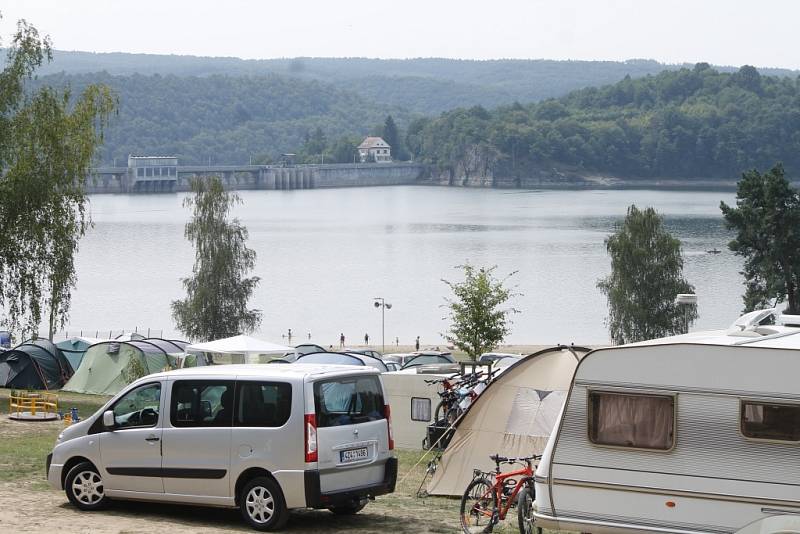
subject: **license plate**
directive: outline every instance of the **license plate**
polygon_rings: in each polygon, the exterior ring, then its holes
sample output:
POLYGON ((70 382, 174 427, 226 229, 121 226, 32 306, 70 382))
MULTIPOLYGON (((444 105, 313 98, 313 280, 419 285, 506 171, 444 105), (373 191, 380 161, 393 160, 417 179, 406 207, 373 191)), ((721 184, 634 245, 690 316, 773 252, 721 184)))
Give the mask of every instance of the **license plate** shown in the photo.
POLYGON ((357 462, 358 461, 368 459, 368 450, 366 446, 361 448, 352 449, 340 451, 340 462, 343 463, 357 462))

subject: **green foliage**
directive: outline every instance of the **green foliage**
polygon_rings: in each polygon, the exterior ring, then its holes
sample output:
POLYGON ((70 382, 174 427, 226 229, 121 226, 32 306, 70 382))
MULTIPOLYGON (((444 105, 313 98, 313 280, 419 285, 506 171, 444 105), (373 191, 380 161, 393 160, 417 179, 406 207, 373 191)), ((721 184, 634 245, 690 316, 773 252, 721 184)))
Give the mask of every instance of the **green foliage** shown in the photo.
POLYGON ((665 71, 657 75, 636 79, 626 77, 614 85, 576 91, 558 99, 525 106, 516 104, 487 112, 483 108, 457 109, 425 122, 415 122, 409 127, 408 146, 414 157, 437 165, 441 168, 454 168, 477 149, 494 154, 489 161, 494 176, 529 177, 535 169, 569 168, 639 178, 725 178, 749 168, 765 167, 782 160, 788 169, 800 170, 800 84, 796 80, 761 75, 754 67, 745 66, 733 73, 722 73, 699 63, 695 68, 665 71))
MULTIPOLYGON (((326 83, 278 76, 242 77, 214 76, 198 78, 154 75, 112 76, 106 73, 76 75, 56 74, 42 78, 37 82, 80 89, 92 83, 102 83, 114 89, 120 100, 119 116, 109 124, 100 156, 104 164, 124 165, 129 154, 167 154, 179 156, 181 164, 211 163, 245 164, 254 159, 279 161, 281 153, 296 152, 300 155, 303 142, 325 140, 321 144, 328 162, 328 140, 346 136, 363 137, 372 125, 382 121, 390 110, 401 125, 408 121, 409 112, 377 104, 326 83)), ((308 147, 309 162, 319 162, 322 152, 319 145, 308 147)), ((301 157, 296 161, 304 162, 307 158, 301 157)))
POLYGON ((453 282, 442 280, 453 292, 453 298, 445 298, 449 314, 450 326, 445 338, 459 349, 463 351, 473 360, 485 352, 493 350, 510 334, 510 315, 519 311, 511 307, 503 307, 511 297, 518 296, 512 289, 506 287, 506 283, 513 273, 502 279, 495 278, 494 273, 496 266, 477 269, 470 265, 458 266, 464 273, 464 280, 460 282, 453 282))
POLYGON ((51 56, 50 40, 40 37, 35 28, 21 20, 8 53, 5 69, 0 73, 0 207, 0 249, 5 251, 0 257, 0 303, 8 309, 7 321, 12 328, 21 329, 23 339, 37 332, 42 319, 43 309, 47 310, 50 336, 68 320, 72 289, 76 285, 74 257, 79 241, 90 224, 86 208, 85 180, 97 147, 102 143, 104 128, 117 103, 106 86, 88 84, 76 98, 68 88, 62 91, 41 84, 35 90, 30 87, 34 72, 51 56))
POLYGON ((756 170, 745 172, 738 184, 736 206, 732 207, 722 202, 721 209, 728 228, 736 230, 738 235, 729 243, 729 248, 744 259, 744 272, 746 291, 743 297, 746 312, 770 306, 770 301, 782 302, 788 300, 788 313, 800 314, 800 193, 789 184, 781 163, 777 165, 763 175, 756 170))
POLYGON ((391 115, 388 115, 385 120, 381 137, 384 139, 391 148, 391 152, 393 159, 398 160, 404 159, 401 156, 403 151, 401 146, 400 135, 397 127, 391 115))
POLYGON ((611 272, 608 277, 599 280, 597 286, 607 296, 609 313, 607 322, 612 342, 618 345, 683 333, 686 319, 690 325, 697 317, 696 305, 686 308, 675 303, 676 296, 681 293, 694 293, 694 288, 683 277, 683 260, 680 241, 672 236, 663 226, 663 218, 652 208, 640 210, 631 204, 621 227, 605 241, 607 251, 611 258, 611 272))
POLYGON ((246 247, 247 229, 236 219, 228 220, 232 207, 241 201, 237 195, 225 191, 218 176, 192 180, 193 197, 187 197, 183 205, 193 208, 193 218, 186 224, 185 237, 195 245, 195 261, 192 277, 181 280, 188 295, 186 299, 172 302, 172 311, 177 329, 193 340, 213 340, 243 333, 252 333, 261 322, 261 310, 247 309, 247 303, 259 281, 258 277, 245 278, 246 274, 255 267, 256 252, 246 247))

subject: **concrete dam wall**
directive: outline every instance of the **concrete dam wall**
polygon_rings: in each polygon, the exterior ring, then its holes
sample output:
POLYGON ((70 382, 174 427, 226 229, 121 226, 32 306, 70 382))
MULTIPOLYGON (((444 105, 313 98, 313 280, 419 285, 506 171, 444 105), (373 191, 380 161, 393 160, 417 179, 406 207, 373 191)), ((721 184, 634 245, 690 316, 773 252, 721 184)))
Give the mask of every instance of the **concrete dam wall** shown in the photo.
POLYGON ((338 164, 277 166, 254 165, 234 166, 176 166, 175 172, 167 171, 140 176, 129 167, 114 167, 98 168, 87 178, 87 193, 147 193, 190 191, 190 180, 194 177, 213 175, 219 176, 226 188, 242 190, 287 190, 344 187, 356 187, 415 184, 426 173, 427 167, 421 164, 398 162, 391 163, 338 164))

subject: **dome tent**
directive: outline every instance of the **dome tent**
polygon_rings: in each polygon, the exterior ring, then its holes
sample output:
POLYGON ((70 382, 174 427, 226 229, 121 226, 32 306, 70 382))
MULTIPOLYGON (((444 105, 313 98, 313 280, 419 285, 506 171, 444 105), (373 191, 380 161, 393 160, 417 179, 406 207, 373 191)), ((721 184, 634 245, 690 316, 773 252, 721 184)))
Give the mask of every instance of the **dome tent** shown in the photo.
POLYGON ((0 385, 7 388, 36 389, 48 390, 61 388, 73 375, 73 369, 70 363, 60 350, 47 339, 36 339, 27 341, 10 350, 0 353, 0 385))
POLYGON ((181 341, 170 341, 154 338, 140 340, 120 341, 114 340, 97 343, 86 350, 81 365, 74 375, 63 388, 64 391, 83 393, 113 395, 135 379, 168 368, 176 367, 176 355, 183 353, 186 343, 181 341))

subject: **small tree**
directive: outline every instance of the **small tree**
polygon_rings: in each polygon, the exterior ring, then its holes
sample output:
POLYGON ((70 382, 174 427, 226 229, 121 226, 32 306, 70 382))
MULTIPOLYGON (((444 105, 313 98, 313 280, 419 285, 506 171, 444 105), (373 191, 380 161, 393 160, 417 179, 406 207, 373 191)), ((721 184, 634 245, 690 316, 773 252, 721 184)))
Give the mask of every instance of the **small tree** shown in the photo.
POLYGON ((194 243, 196 257, 192 277, 181 280, 187 292, 187 299, 172 301, 172 313, 178 329, 191 339, 204 341, 217 339, 244 332, 249 333, 257 328, 261 320, 261 310, 247 309, 247 303, 259 281, 258 277, 244 278, 254 267, 257 254, 246 246, 247 230, 237 219, 227 220, 234 204, 241 202, 238 196, 225 191, 218 177, 191 180, 194 196, 185 198, 184 206, 193 208, 193 217, 185 226, 185 237, 194 243))
POLYGON ((502 280, 494 277, 496 267, 475 269, 471 264, 457 267, 464 271, 464 279, 461 283, 442 280, 452 290, 454 297, 445 299, 449 313, 450 327, 444 338, 464 352, 474 361, 482 353, 492 350, 510 334, 510 315, 519 311, 511 307, 504 307, 510 298, 519 295, 505 286, 508 279, 516 273, 512 273, 502 280))
POLYGON ((744 311, 748 312, 755 309, 769 306, 772 299, 778 302, 788 301, 787 313, 800 314, 800 196, 785 177, 783 166, 778 164, 764 175, 755 170, 744 173, 738 184, 736 208, 721 202, 720 206, 728 228, 736 230, 738 235, 729 243, 729 248, 736 254, 745 258, 743 272, 745 278, 744 311))
POLYGON ((391 115, 388 115, 385 120, 382 132, 382 137, 391 148, 391 152, 394 159, 401 160, 403 151, 401 145, 399 132, 395 122, 391 115))
POLYGON ((652 207, 642 211, 631 204, 622 226, 605 240, 606 248, 611 258, 611 272, 609 276, 598 281, 597 286, 607 296, 609 315, 607 322, 613 344, 629 343, 682 333, 685 327, 697 318, 696 306, 685 308, 676 304, 675 300, 678 293, 693 293, 694 289, 682 276, 683 264, 680 241, 671 235, 663 226, 663 219, 652 207))

